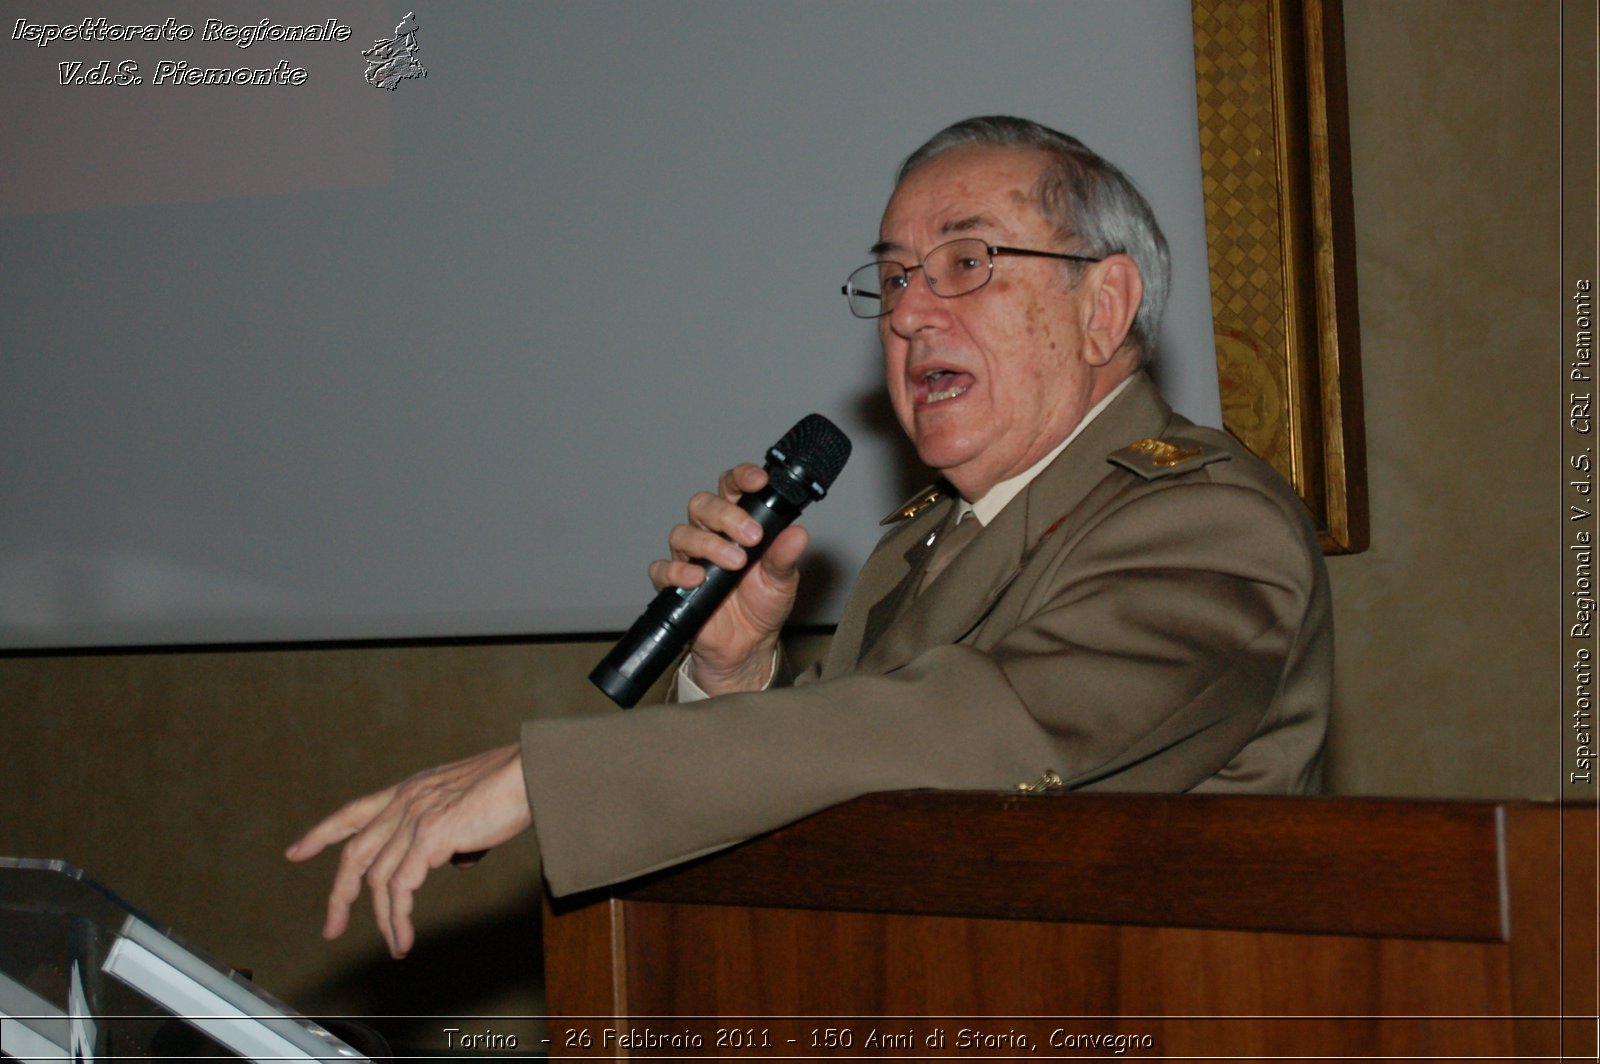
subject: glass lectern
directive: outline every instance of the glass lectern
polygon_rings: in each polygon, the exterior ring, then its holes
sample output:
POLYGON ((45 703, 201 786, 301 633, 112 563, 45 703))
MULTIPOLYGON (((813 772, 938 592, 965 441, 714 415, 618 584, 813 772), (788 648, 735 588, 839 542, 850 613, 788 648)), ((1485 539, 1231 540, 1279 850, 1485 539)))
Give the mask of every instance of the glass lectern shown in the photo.
POLYGON ((215 962, 72 866, 60 861, 0 858, 0 1054, 28 1064, 122 1058, 239 1057, 260 1061, 365 1062, 369 1058, 258 989, 244 976, 215 962))

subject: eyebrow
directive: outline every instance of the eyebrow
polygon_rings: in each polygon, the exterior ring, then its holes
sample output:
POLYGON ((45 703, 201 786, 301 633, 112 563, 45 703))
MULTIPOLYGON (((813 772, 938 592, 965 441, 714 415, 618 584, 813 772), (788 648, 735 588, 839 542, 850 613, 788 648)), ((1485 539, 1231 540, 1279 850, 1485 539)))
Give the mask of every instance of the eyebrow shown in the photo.
MULTIPOLYGON (((938 231, 940 235, 967 233, 977 229, 992 227, 994 223, 988 217, 981 215, 971 215, 960 219, 944 223, 938 231)), ((879 241, 868 249, 870 254, 877 257, 889 252, 907 250, 895 241, 879 241)))

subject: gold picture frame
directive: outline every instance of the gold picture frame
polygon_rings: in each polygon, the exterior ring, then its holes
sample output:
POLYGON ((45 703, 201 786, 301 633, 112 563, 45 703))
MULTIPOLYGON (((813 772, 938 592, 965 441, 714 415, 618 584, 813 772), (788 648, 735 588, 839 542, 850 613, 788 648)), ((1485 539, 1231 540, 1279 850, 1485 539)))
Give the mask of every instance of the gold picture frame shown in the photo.
POLYGON ((1219 379, 1225 427, 1284 476, 1314 514, 1326 553, 1347 553, 1367 548, 1368 528, 1342 16, 1341 0, 1192 0, 1201 155, 1219 379))

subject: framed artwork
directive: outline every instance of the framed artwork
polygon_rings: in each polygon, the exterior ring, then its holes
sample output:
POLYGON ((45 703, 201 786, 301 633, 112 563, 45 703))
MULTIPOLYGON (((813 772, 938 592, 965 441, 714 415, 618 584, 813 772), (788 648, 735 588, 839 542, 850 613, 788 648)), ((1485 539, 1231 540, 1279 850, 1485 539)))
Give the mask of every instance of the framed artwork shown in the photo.
POLYGON ((1349 553, 1366 549, 1368 525, 1341 0, 1192 0, 1201 155, 1220 392, 1225 427, 1284 476, 1314 513, 1326 553, 1349 553))

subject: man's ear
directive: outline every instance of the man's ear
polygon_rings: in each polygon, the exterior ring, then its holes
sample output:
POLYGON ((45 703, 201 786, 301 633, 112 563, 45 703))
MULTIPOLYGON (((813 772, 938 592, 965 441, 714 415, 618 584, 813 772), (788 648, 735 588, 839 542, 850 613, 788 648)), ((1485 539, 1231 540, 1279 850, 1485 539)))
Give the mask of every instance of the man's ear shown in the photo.
POLYGON ((1084 358, 1090 365, 1103 366, 1109 363, 1124 346, 1143 297, 1143 282, 1137 266, 1128 254, 1118 253, 1107 257, 1092 267, 1086 281, 1092 285, 1087 313, 1084 358))

